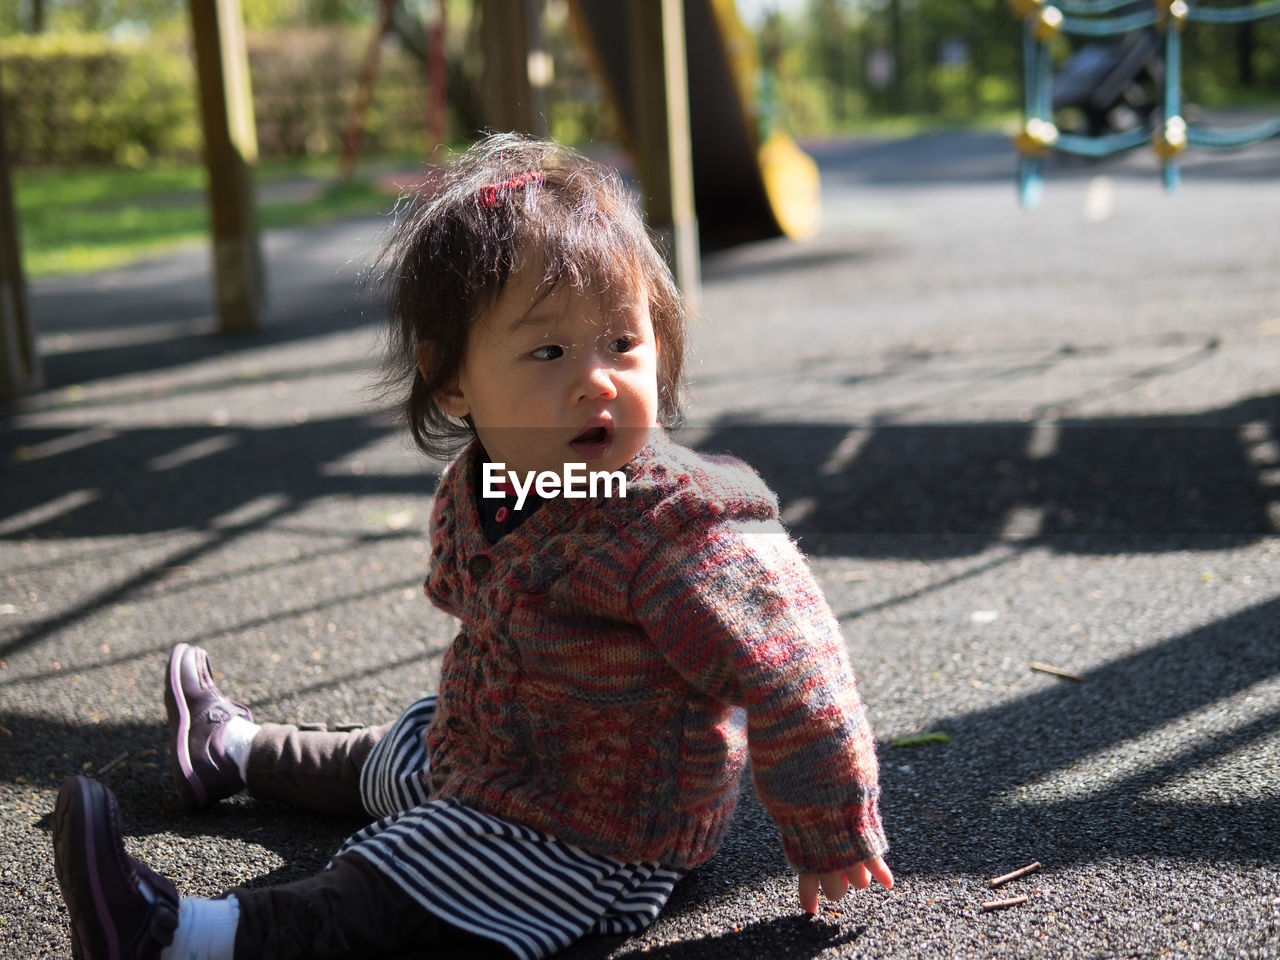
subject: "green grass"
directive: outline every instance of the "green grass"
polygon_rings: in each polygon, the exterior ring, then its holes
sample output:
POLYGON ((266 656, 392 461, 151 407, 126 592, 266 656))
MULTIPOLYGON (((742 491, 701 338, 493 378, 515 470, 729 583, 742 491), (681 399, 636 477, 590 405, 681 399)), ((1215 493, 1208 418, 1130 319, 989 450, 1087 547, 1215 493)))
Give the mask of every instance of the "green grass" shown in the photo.
POLYGON ((1001 131, 1018 121, 1021 115, 1019 109, 990 110, 959 120, 947 118, 934 113, 918 113, 866 118, 849 125, 843 133, 860 137, 883 138, 903 138, 944 131, 962 130, 991 132, 1001 131))
MULTIPOLYGON (((203 167, 191 166, 138 171, 107 169, 63 171, 17 171, 14 185, 25 271, 33 277, 97 270, 122 265, 179 248, 208 242, 209 220, 203 167)), ((263 228, 311 225, 386 212, 395 201, 375 180, 360 174, 346 185, 334 181, 332 163, 278 164, 261 167, 256 176, 260 194, 269 197, 258 206, 259 222, 263 228), (299 199, 270 200, 269 184, 302 175, 314 178, 314 195, 299 199)))

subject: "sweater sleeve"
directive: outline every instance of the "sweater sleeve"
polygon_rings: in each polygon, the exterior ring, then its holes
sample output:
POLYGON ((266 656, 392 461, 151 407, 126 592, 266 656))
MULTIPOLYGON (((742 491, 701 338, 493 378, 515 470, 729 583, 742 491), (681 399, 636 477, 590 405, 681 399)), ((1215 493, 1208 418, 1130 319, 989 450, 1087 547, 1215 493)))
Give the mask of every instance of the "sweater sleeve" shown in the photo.
POLYGON ((708 526, 696 524, 665 532, 637 569, 630 588, 634 611, 673 668, 700 692, 747 710, 749 752, 758 793, 781 832, 785 854, 799 872, 823 872, 849 866, 888 849, 879 813, 878 769, 872 732, 846 659, 838 626, 804 558, 779 523, 721 521, 708 526))

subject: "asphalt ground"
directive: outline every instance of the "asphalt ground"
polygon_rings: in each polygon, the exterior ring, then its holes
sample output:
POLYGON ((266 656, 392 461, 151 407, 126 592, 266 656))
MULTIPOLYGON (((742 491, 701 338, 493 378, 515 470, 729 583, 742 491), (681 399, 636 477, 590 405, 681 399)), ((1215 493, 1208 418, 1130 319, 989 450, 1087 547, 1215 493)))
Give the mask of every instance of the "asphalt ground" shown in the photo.
MULTIPOLYGON (((748 793, 723 852, 684 881, 659 921, 641 938, 586 940, 568 958, 941 957, 1280 957, 1280 230, 1280 146, 1187 160, 1181 192, 1164 195, 1149 157, 1055 166, 1039 211, 1017 209, 1010 152, 999 136, 941 133, 907 140, 812 144, 824 173, 824 230, 814 241, 761 243, 707 257, 690 374, 688 442, 745 456, 769 479, 839 618, 880 740, 884 810, 897 882, 802 915, 771 823, 748 793), (1043 869, 995 892, 985 882, 1035 860, 1043 869), (983 901, 1016 895, 1026 903, 983 913, 983 901)), ((134 268, 32 285, 50 387, 5 412, 0 483, 0 956, 67 956, 67 923, 52 871, 50 812, 64 776, 89 771, 119 793, 129 849, 193 894, 215 894, 236 883, 280 883, 316 872, 354 826, 243 799, 186 816, 169 786, 160 680, 168 649, 180 640, 208 647, 223 688, 268 720, 381 722, 433 685, 451 624, 421 597, 426 523, 435 475, 370 403, 378 308, 356 296, 356 276, 382 225, 371 221, 267 236, 272 308, 265 333, 230 341, 211 333, 207 254, 187 252, 134 268)))

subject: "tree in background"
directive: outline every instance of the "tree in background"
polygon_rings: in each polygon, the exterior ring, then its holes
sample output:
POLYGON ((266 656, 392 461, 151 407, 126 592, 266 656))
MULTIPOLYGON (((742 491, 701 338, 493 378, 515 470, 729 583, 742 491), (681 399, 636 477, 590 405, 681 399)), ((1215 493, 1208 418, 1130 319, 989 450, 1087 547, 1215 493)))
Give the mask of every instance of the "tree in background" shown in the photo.
MULTIPOLYGON (((780 122, 797 135, 833 134, 903 114, 961 123, 1015 112, 1021 104, 1021 30, 1003 0, 767 0, 755 7, 768 14, 754 25, 768 75, 761 82, 763 123, 780 122)), ((0 0, 0 53, 6 60, 5 92, 10 126, 25 124, 9 144, 49 145, 28 162, 61 163, 78 151, 82 162, 127 162, 134 165, 184 155, 199 136, 170 128, 187 113, 189 0, 0 0), (39 131, 36 126, 88 116, 97 118, 95 131, 39 131), (124 63, 164 55, 163 65, 124 63), (25 56, 31 72, 20 76, 25 56)), ((241 0, 254 60, 254 92, 265 156, 333 152, 377 10, 376 0, 241 0)), ((1280 17, 1243 27, 1198 25, 1186 32, 1184 73, 1187 98, 1200 104, 1272 102, 1280 96, 1280 17)), ((370 119, 369 151, 403 150, 427 125, 428 42, 438 11, 437 0, 398 0, 370 119)), ((615 138, 612 119, 573 29, 566 0, 544 0, 542 37, 554 68, 547 95, 550 130, 559 138, 578 145, 615 138)), ((473 0, 448 0, 447 53, 448 129, 453 137, 467 138, 483 121, 476 91, 485 71, 474 29, 473 0)))
POLYGON ((761 30, 783 37, 779 83, 788 108, 799 115, 791 120, 803 133, 807 127, 846 129, 866 119, 905 113, 932 113, 954 120, 1016 107, 1020 49, 1016 25, 1008 14, 1006 0, 848 0, 808 0, 799 13, 774 12, 761 30))
MULTIPOLYGON (((200 139, 191 62, 188 0, 43 0, 39 24, 33 23, 32 0, 0 0, 0 54, 7 67, 2 77, 12 160, 19 165, 113 164, 133 167, 198 159, 200 139)), ((339 148, 376 10, 373 0, 240 0, 246 23, 259 142, 264 159, 330 155, 339 148)), ((387 39, 365 123, 366 153, 427 153, 429 76, 424 39, 440 9, 437 0, 397 0, 396 32, 387 39)), ((466 135, 479 125, 471 78, 480 71, 468 49, 469 0, 449 0, 446 43, 449 137, 466 135)))
MULTIPOLYGON (((957 123, 1016 110, 1021 105, 1021 33, 1004 0, 807 0, 800 7, 776 2, 760 26, 763 61, 776 63, 776 95, 790 129, 803 135, 853 129, 867 120, 911 113, 957 123)), ((1280 21, 1279 17, 1241 26, 1195 25, 1186 34, 1184 63, 1185 95, 1196 103, 1211 104, 1274 102, 1280 98, 1280 21)), ((1064 56, 1073 46, 1065 37, 1058 43, 1064 56)))
POLYGON ((105 31, 125 25, 167 25, 186 16, 186 0, 0 0, 0 34, 55 32, 93 33, 105 31))
MULTIPOLYGON (((159 29, 185 24, 188 19, 188 0, 0 0, 0 34, 56 32, 96 33, 127 27, 159 29)), ((247 27, 251 29, 271 29, 304 26, 325 26, 366 23, 373 19, 376 5, 370 0, 240 0, 247 27)), ((403 5, 409 7, 422 6, 414 0, 405 0, 403 5)))

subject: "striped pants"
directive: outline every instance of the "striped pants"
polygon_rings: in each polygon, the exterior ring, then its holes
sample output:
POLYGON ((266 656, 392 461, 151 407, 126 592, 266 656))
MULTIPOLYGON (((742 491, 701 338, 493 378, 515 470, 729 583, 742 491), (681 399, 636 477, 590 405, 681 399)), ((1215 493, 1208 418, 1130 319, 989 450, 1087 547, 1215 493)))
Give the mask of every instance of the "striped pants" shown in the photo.
POLYGON ((594 854, 545 834, 444 798, 429 799, 423 780, 429 764, 423 737, 435 715, 436 699, 427 697, 409 706, 393 725, 345 733, 310 733, 290 727, 265 726, 253 742, 247 778, 250 794, 320 811, 377 818, 348 839, 322 875, 285 886, 241 891, 241 924, 237 931, 236 957, 251 958, 422 956, 424 947, 457 946, 446 955, 542 960, 588 934, 637 934, 656 918, 684 871, 653 862, 629 862, 594 854))
MULTIPOLYGON (((302 880, 278 886, 234 889, 241 911, 235 946, 235 957, 271 960, 392 957, 410 955, 424 947, 455 947, 465 957, 510 956, 493 943, 456 929, 433 915, 358 853, 349 853, 336 858, 324 872, 302 880)), ((252 745, 247 775, 249 795, 320 813, 357 817, 382 816, 382 811, 366 809, 362 799, 361 776, 368 780, 379 771, 367 763, 381 742, 385 755, 395 723, 345 732, 309 731, 286 725, 265 724, 252 745)), ((415 781, 395 785, 407 802, 426 795, 415 781)))

